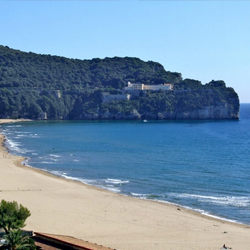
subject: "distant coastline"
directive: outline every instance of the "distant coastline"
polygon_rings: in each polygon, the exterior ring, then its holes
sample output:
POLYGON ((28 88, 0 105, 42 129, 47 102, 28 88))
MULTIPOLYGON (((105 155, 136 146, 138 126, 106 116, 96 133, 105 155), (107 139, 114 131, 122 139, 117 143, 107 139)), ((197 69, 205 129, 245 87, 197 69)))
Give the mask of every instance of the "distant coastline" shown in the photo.
POLYGON ((0 66, 4 72, 0 79, 0 103, 1 109, 0 118, 20 118, 50 120, 168 120, 174 120, 239 119, 239 98, 237 93, 222 80, 213 80, 205 84, 193 79, 183 79, 181 73, 167 71, 160 63, 151 61, 146 62, 138 58, 130 57, 117 57, 101 59, 97 58, 90 60, 77 60, 56 56, 27 53, 4 46, 0 46, 0 66))

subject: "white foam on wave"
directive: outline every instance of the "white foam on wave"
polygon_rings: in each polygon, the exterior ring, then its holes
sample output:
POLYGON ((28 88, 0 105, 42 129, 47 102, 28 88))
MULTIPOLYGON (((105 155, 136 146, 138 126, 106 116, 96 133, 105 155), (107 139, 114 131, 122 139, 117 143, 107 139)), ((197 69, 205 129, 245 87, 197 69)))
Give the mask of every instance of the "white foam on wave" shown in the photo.
POLYGON ((81 182, 85 183, 85 180, 84 179, 70 176, 67 175, 67 172, 63 171, 50 170, 46 170, 46 171, 58 176, 64 177, 64 178, 72 180, 81 182))
POLYGON ((112 192, 118 193, 122 191, 118 188, 113 186, 105 186, 107 187, 102 187, 100 188, 104 188, 112 192))
POLYGON ((192 208, 188 206, 179 206, 185 208, 186 208, 186 209, 194 211, 206 216, 221 220, 227 221, 235 223, 237 222, 238 223, 236 220, 229 219, 215 215, 205 211, 201 209, 198 209, 192 208))
POLYGON ((51 157, 56 157, 57 158, 62 157, 60 155, 50 154, 51 157))
MULTIPOLYGON (((119 188, 119 186, 116 186, 112 184, 109 184, 105 183, 104 185, 98 180, 84 179, 82 178, 69 176, 67 172, 63 171, 42 169, 42 170, 50 173, 54 175, 63 177, 63 178, 79 182, 89 185, 97 187, 111 191, 111 192, 120 193, 121 191, 119 188)), ((50 163, 48 162, 43 162, 46 163, 50 163)))
POLYGON ((26 134, 22 134, 24 133, 20 134, 17 134, 17 138, 20 138, 18 139, 25 137, 30 137, 26 134))
POLYGON ((56 175, 64 177, 64 178, 76 181, 81 182, 88 185, 94 186, 111 191, 111 192, 120 193, 121 191, 119 187, 112 184, 109 184, 105 183, 104 185, 99 181, 101 180, 95 180, 79 178, 70 176, 67 175, 67 173, 59 171, 51 171, 51 173, 56 175))
POLYGON ((122 184, 130 183, 129 182, 128 180, 124 180, 108 178, 107 179, 103 179, 104 183, 100 185, 98 183, 97 185, 101 188, 117 193, 120 193, 121 191, 121 189, 120 188, 122 184))
POLYGON ((105 180, 104 179, 105 183, 118 184, 122 184, 129 183, 129 181, 127 180, 111 179, 109 178, 105 180))
POLYGON ((19 154, 23 154, 31 152, 34 152, 34 150, 29 150, 25 148, 23 148, 21 143, 12 139, 10 139, 6 136, 5 135, 6 142, 5 140, 5 144, 8 149, 18 153, 19 154))
POLYGON ((15 151, 19 153, 24 153, 22 152, 26 150, 19 147, 23 145, 22 144, 16 141, 10 139, 6 137, 6 142, 7 148, 9 148, 11 150, 15 151))
POLYGON ((93 186, 97 186, 101 187, 97 184, 97 181, 88 179, 85 179, 77 177, 67 176, 69 175, 65 172, 61 171, 48 171, 51 173, 58 176, 65 177, 63 178, 67 179, 83 183, 89 185, 93 186))
POLYGON ((20 153, 24 154, 29 153, 31 153, 35 151, 33 150, 29 150, 25 148, 21 148, 20 151, 20 153))
MULTIPOLYGON (((201 209, 193 208, 188 206, 184 206, 176 203, 163 200, 154 199, 152 200, 160 203, 170 204, 173 205, 196 212, 209 217, 221 220, 235 223, 239 223, 239 222, 235 220, 229 219, 215 215, 205 211, 201 209)), ((145 197, 146 198, 141 197, 139 198, 142 199, 148 199, 145 197)))
POLYGON ((246 207, 250 205, 250 196, 209 196, 201 195, 189 194, 183 193, 185 194, 179 194, 178 197, 183 198, 188 198, 197 200, 201 202, 211 203, 220 205, 224 205, 238 207, 246 207))
POLYGON ((65 172, 53 170, 54 171, 47 171, 57 176, 61 176, 65 177, 67 176, 63 176, 67 174, 65 172))
POLYGON ((235 222, 240 223, 238 221, 224 218, 219 216, 213 215, 204 211, 205 212, 202 212, 200 213, 209 217, 212 217, 213 218, 222 220, 230 222, 237 223, 235 222))
POLYGON ((37 135, 34 135, 30 137, 34 138, 41 138, 41 136, 37 135))
POLYGON ((9 147, 14 147, 12 148, 16 147, 21 146, 21 143, 18 142, 13 140, 7 139, 7 143, 11 146, 9 147))
POLYGON ((9 125, 6 127, 13 128, 18 127, 22 127, 22 125, 9 125))
POLYGON ((135 193, 131 193, 131 195, 136 197, 143 198, 143 199, 148 197, 150 195, 146 194, 141 194, 135 193))
POLYGON ((37 134, 32 134, 29 132, 14 132, 16 133, 16 137, 15 138, 19 139, 27 137, 36 138, 42 138, 37 134))

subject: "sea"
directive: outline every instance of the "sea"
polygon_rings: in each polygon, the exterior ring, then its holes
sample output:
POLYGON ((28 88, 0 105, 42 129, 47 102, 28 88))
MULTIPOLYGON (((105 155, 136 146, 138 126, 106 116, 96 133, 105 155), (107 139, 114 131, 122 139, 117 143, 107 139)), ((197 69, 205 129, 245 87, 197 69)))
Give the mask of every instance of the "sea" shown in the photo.
POLYGON ((35 121, 0 125, 0 130, 6 137, 6 146, 11 154, 23 156, 26 160, 23 164, 49 172, 55 175, 92 185, 124 195, 131 196, 141 199, 149 199, 158 202, 175 204, 215 218, 250 225, 250 104, 240 104, 240 120, 202 120, 180 121, 45 121, 35 121))

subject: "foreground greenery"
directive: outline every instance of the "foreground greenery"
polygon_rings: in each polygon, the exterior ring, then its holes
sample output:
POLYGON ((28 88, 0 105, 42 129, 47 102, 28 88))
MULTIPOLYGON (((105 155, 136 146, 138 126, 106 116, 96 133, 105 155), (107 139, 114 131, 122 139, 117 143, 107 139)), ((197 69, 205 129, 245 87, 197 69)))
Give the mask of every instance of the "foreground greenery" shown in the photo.
POLYGON ((0 249, 5 250, 36 250, 41 249, 40 247, 36 246, 34 240, 28 236, 27 235, 23 235, 23 232, 19 229, 15 229, 17 230, 12 230, 7 234, 4 237, 5 243, 0 248, 0 249))
POLYGON ((166 71, 161 64, 151 61, 145 62, 137 58, 131 58, 127 57, 123 58, 116 57, 112 58, 85 60, 70 59, 58 56, 44 55, 40 55, 33 53, 27 53, 0 46, 0 118, 26 118, 37 119, 42 112, 46 112, 49 119, 93 119, 94 115, 98 119, 103 119, 108 112, 114 115, 121 114, 124 116, 129 115, 136 110, 140 115, 145 116, 151 115, 155 117, 161 112, 178 112, 193 111, 208 106, 230 105, 237 112, 239 105, 238 94, 231 88, 227 88, 223 81, 212 81, 208 84, 202 85, 200 81, 189 79, 182 79, 181 73, 166 71), (174 91, 142 92, 134 96, 128 101, 113 101, 102 104, 102 96, 103 92, 108 92, 112 94, 120 93, 122 89, 126 86, 128 81, 132 83, 157 84, 170 83, 174 86, 174 91))
POLYGON ((23 231, 19 229, 24 228, 26 219, 31 215, 29 210, 21 205, 18 205, 17 201, 10 202, 2 200, 0 204, 0 229, 3 229, 5 232, 4 238, 5 242, 0 248, 4 250, 35 250, 40 248, 36 246, 34 240, 28 236, 23 234, 23 231))
POLYGON ((27 218, 31 215, 29 210, 21 205, 20 205, 15 201, 12 202, 8 202, 4 200, 2 200, 0 204, 0 228, 4 229, 4 230, 7 235, 10 231, 10 230, 23 228, 25 226, 25 222, 27 218))

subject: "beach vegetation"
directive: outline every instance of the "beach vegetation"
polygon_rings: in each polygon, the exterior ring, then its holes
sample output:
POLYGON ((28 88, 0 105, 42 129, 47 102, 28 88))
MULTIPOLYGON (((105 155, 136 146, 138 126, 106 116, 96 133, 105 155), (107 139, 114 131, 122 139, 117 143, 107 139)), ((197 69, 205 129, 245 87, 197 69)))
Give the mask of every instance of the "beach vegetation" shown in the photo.
POLYGON ((19 229, 24 227, 26 219, 31 215, 30 211, 25 207, 20 204, 20 205, 15 201, 10 202, 3 200, 2 200, 0 204, 0 227, 4 230, 6 234, 9 234, 11 230, 19 229))
POLYGON ((0 249, 5 250, 32 250, 41 249, 41 248, 35 245, 35 241, 30 237, 28 235, 24 235, 22 231, 19 229, 13 229, 15 230, 10 230, 8 234, 5 234, 4 238, 5 242, 4 243, 0 248, 0 249))

